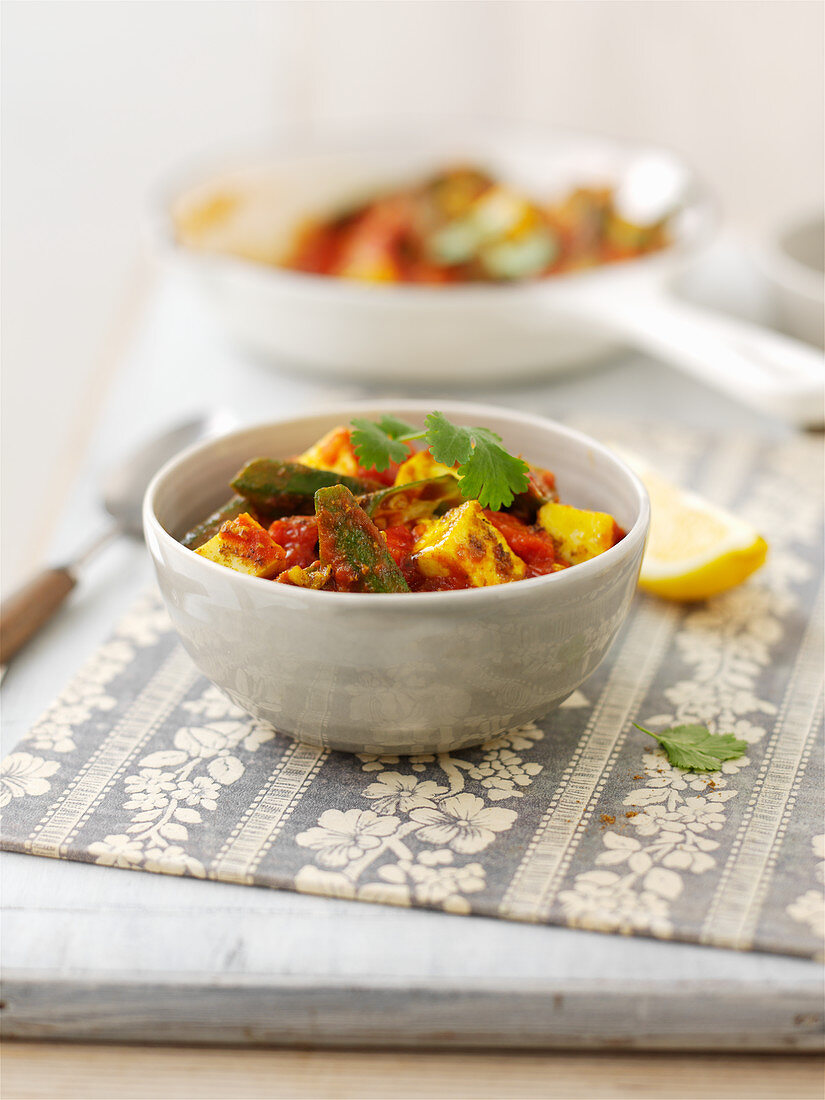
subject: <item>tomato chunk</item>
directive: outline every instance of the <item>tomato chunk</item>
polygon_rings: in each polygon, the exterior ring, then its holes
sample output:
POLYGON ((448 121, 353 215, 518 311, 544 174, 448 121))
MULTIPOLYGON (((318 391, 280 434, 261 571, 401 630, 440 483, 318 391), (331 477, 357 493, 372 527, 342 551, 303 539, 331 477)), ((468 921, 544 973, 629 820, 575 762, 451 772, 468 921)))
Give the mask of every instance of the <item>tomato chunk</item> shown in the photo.
POLYGON ((295 566, 306 568, 318 559, 317 545, 318 541, 317 523, 315 516, 294 516, 274 521, 269 528, 269 534, 286 552, 286 570, 295 566))
POLYGON ((404 526, 394 526, 388 528, 383 532, 390 552, 397 564, 401 565, 404 558, 411 555, 415 540, 412 530, 404 526))
POLYGON ((415 542, 415 536, 410 528, 403 526, 392 526, 383 531, 389 552, 401 570, 409 586, 412 591, 419 591, 424 584, 425 578, 412 558, 412 553, 415 542))
POLYGON ((514 553, 524 561, 527 566, 528 576, 540 576, 557 570, 555 547, 552 539, 544 530, 529 526, 510 514, 486 510, 485 515, 503 536, 514 553))

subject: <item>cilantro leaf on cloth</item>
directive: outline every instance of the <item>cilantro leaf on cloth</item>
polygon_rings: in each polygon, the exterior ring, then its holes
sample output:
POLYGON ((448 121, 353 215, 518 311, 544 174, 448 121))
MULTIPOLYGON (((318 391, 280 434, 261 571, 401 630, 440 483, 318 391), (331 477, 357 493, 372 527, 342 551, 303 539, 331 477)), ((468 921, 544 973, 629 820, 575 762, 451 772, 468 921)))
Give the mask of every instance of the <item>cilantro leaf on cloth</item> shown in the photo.
POLYGON ((640 730, 657 740, 665 750, 670 763, 677 767, 694 771, 718 771, 723 761, 738 758, 744 755, 747 750, 747 743, 731 734, 713 734, 705 726, 692 724, 674 726, 657 734, 636 723, 632 723, 640 730))

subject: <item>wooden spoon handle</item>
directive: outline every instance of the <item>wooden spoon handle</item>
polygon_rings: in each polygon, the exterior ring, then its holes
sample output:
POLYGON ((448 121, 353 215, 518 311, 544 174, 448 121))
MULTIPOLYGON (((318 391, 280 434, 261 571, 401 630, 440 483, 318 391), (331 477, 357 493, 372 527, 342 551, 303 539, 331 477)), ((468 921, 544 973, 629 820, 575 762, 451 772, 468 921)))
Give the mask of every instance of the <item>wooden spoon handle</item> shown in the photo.
POLYGON ((18 651, 52 616, 76 584, 76 578, 68 567, 44 569, 0 604, 0 663, 4 664, 14 656, 18 651))

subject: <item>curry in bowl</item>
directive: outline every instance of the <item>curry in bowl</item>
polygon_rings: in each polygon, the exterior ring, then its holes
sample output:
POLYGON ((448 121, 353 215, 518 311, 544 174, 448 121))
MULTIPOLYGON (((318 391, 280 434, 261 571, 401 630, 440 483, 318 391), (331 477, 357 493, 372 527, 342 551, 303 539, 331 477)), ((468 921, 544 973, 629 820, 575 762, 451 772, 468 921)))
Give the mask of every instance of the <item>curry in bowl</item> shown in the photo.
POLYGON ((424 431, 392 417, 335 427, 304 452, 289 460, 258 458, 247 463, 230 482, 235 496, 185 535, 182 542, 200 556, 240 573, 303 588, 339 592, 376 593, 430 592, 487 587, 560 572, 603 553, 623 538, 625 533, 608 513, 575 508, 559 501, 553 473, 507 453, 497 435, 486 428, 459 428, 440 413, 431 413, 424 431), (420 439, 430 444, 427 449, 414 449, 420 439))
POLYGON ((570 188, 553 199, 536 198, 475 165, 452 167, 407 185, 386 188, 365 199, 341 204, 321 214, 296 220, 284 246, 270 228, 263 200, 227 185, 179 205, 174 214, 178 242, 193 248, 224 248, 240 257, 295 271, 372 283, 428 284, 504 283, 568 273, 636 258, 669 245, 668 216, 658 212, 646 221, 624 210, 618 188, 600 182, 570 188), (226 243, 233 239, 232 226, 238 229, 235 245, 226 243))

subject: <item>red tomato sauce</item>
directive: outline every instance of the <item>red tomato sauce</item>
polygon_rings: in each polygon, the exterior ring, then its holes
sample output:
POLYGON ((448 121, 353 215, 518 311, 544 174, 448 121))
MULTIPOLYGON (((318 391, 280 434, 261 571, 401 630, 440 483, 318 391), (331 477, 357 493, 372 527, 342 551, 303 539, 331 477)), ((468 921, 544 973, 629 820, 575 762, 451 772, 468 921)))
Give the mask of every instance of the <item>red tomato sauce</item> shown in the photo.
POLYGON ((392 557, 401 570, 412 592, 424 592, 463 589, 471 587, 465 575, 460 573, 442 577, 427 577, 420 570, 412 557, 416 537, 413 530, 404 526, 394 526, 384 530, 383 534, 392 557))
POLYGON ((528 577, 539 576, 554 572, 565 566, 565 563, 557 560, 554 542, 548 533, 539 527, 529 526, 508 513, 485 510, 485 515, 503 536, 514 553, 526 563, 528 577))
POLYGON ((296 566, 306 568, 318 559, 318 541, 317 522, 315 517, 294 516, 274 521, 269 528, 269 534, 286 552, 286 569, 296 566))
POLYGON ((416 540, 413 532, 410 528, 403 526, 392 526, 383 531, 388 549, 395 562, 400 568, 411 591, 422 591, 427 580, 412 559, 413 546, 416 540))

